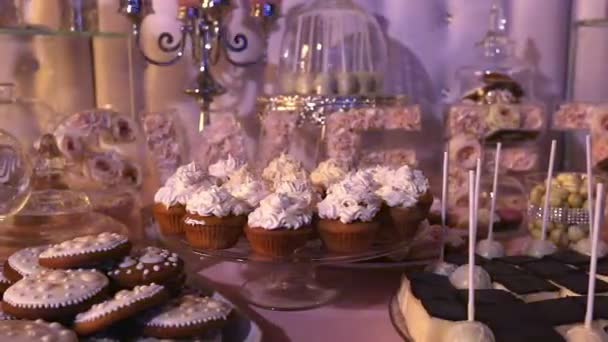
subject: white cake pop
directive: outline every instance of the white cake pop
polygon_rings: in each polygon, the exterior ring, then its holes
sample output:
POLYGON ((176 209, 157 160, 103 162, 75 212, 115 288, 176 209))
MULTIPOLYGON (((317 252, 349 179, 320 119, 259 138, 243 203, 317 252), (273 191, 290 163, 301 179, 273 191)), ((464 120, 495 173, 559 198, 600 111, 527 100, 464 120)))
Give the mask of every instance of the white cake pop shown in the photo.
POLYGON ((488 239, 483 240, 479 241, 476 248, 477 254, 485 258, 490 259, 501 257, 505 256, 505 250, 501 243, 493 239, 492 240, 488 239))
POLYGON ((447 152, 444 152, 443 157, 442 189, 442 198, 440 204, 441 220, 440 243, 440 253, 439 260, 428 265, 425 269, 425 271, 445 276, 449 276, 457 269, 457 265, 445 262, 445 243, 447 231, 447 212, 448 190, 447 184, 449 164, 449 157, 447 152))
POLYGON ((495 340, 494 336, 492 332, 487 326, 480 322, 474 321, 463 321, 456 324, 447 332, 445 342, 494 342, 495 340))
POLYGON ((297 94, 304 95, 308 95, 312 93, 313 89, 313 77, 311 74, 305 73, 299 73, 296 78, 295 81, 295 91, 297 94))
POLYGON ((445 261, 438 260, 438 261, 432 263, 428 265, 425 269, 425 271, 445 276, 449 276, 457 269, 457 265, 445 262, 445 261))
POLYGON ((317 74, 313 83, 313 92, 318 95, 331 95, 337 93, 337 82, 332 73, 324 72, 317 74))
POLYGON ((494 217, 496 209, 496 202, 498 194, 498 181, 500 160, 501 154, 502 144, 499 142, 496 147, 494 172, 489 215, 490 213, 488 232, 487 238, 478 242, 476 249, 478 254, 488 259, 491 259, 505 256, 505 251, 501 243, 493 239, 494 225, 494 217))
POLYGON ((341 95, 349 95, 357 93, 359 90, 359 85, 357 77, 353 73, 347 72, 341 72, 336 75, 338 93, 341 95))
MULTIPOLYGON (((468 263, 457 268, 449 277, 451 284, 455 287, 459 289, 468 289, 469 282, 468 279, 468 263)), ((476 265, 474 268, 473 274, 475 289, 488 289, 492 288, 491 278, 487 272, 481 267, 476 265)))
POLYGON ((282 92, 286 94, 291 94, 295 92, 295 88, 296 76, 294 73, 285 73, 281 76, 280 80, 281 84, 282 92))
POLYGON ((550 200, 551 195, 552 179, 554 165, 556 146, 556 142, 554 139, 551 143, 549 162, 545 187, 546 188, 543 209, 542 225, 541 234, 541 239, 535 239, 529 244, 526 250, 526 255, 539 258, 555 253, 557 250, 557 246, 546 239, 547 235, 547 227, 549 218, 550 200))
MULTIPOLYGON (((590 256, 592 248, 592 240, 588 237, 578 241, 572 248, 579 253, 590 256)), ((601 258, 605 257, 608 253, 608 244, 602 241, 598 241, 597 248, 597 258, 601 258)))
POLYGON ((608 342, 608 334, 602 329, 595 326, 591 328, 586 328, 584 324, 579 324, 569 329, 566 334, 566 340, 569 342, 608 342))
POLYGON ((526 255, 538 258, 541 258, 547 255, 554 254, 557 250, 557 246, 549 240, 536 239, 531 241, 526 250, 526 255))

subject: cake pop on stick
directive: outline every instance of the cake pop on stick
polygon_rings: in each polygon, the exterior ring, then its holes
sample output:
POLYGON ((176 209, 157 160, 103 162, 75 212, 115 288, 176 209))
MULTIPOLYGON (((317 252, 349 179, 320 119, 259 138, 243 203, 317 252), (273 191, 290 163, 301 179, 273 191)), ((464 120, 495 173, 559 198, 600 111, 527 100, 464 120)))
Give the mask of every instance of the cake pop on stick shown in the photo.
POLYGON ((474 205, 475 199, 475 193, 477 190, 473 184, 475 181, 473 171, 469 171, 469 244, 468 253, 469 261, 467 265, 459 267, 459 269, 466 269, 468 287, 467 321, 457 322, 447 333, 445 341, 448 342, 473 341, 478 342, 494 342, 495 340, 492 332, 487 326, 480 322, 475 321, 475 289, 478 288, 477 278, 478 270, 486 271, 475 265, 475 256, 474 252, 476 227, 475 214, 476 209, 474 205))
POLYGON ((534 239, 529 245, 527 249, 526 254, 534 257, 541 258, 547 255, 555 253, 558 247, 550 241, 546 239, 547 233, 547 226, 550 213, 549 213, 551 189, 551 182, 553 175, 554 164, 556 148, 556 141, 552 139, 546 183, 546 187, 543 211, 542 224, 541 239, 534 239))
MULTIPOLYGON (((594 219, 593 200, 593 181, 591 155, 591 139, 590 135, 586 135, 586 167, 588 199, 587 200, 589 223, 589 236, 580 240, 573 246, 573 250, 585 255, 591 255, 592 241, 591 237, 593 233, 594 226, 593 217, 594 219)), ((608 254, 608 245, 600 239, 597 246, 597 255, 601 258, 608 254)))
POLYGON ((486 258, 491 259, 504 256, 505 252, 504 248, 500 242, 494 240, 493 235, 494 219, 496 207, 497 191, 500 158, 501 152, 501 143, 499 142, 496 147, 495 164, 491 197, 489 218, 490 217, 488 229, 488 235, 486 239, 480 241, 477 245, 477 253, 486 258))
POLYGON ((440 254, 438 260, 427 267, 427 271, 442 275, 448 276, 456 269, 456 265, 445 262, 445 240, 447 232, 447 221, 448 183, 449 157, 446 150, 443 154, 443 163, 441 203, 441 227, 439 243, 440 241, 440 254))
MULTIPOLYGON (((338 94, 341 95, 348 95, 356 93, 358 90, 358 81, 353 73, 347 69, 347 64, 345 42, 347 35, 345 34, 344 25, 345 20, 343 16, 338 16, 339 20, 337 21, 339 24, 340 49, 341 57, 341 71, 336 75, 338 94)), ((351 61, 351 68, 355 68, 357 53, 360 52, 356 50, 351 61)), ((352 44, 355 44, 357 36, 352 36, 352 44)))
POLYGON ((469 258, 468 263, 459 267, 450 275, 449 279, 453 286, 459 289, 467 289, 472 287, 476 289, 487 289, 492 288, 491 283, 491 279, 489 275, 484 269, 479 266, 475 265, 475 246, 477 226, 477 221, 475 220, 477 208, 475 206, 475 199, 477 190, 475 186, 476 180, 475 171, 469 171, 469 246, 468 244, 469 258))
MULTIPOLYGON (((316 75, 313 86, 315 94, 320 95, 331 95, 337 93, 337 83, 333 74, 329 72, 328 68, 329 64, 329 60, 328 59, 331 41, 330 40, 330 31, 329 27, 333 24, 330 21, 322 20, 320 25, 323 33, 322 40, 320 47, 322 50, 319 58, 321 58, 321 71, 316 75)), ((317 45, 318 50, 319 45, 317 45)))
POLYGON ((308 95, 312 93, 313 89, 313 83, 314 81, 312 73, 311 75, 313 60, 313 41, 315 28, 317 17, 307 18, 310 22, 308 26, 308 43, 301 47, 302 52, 300 57, 305 64, 303 68, 306 70, 301 70, 296 79, 295 89, 297 94, 304 95, 308 95))
POLYGON ((602 224, 604 201, 604 185, 600 183, 597 186, 596 193, 597 195, 593 221, 591 254, 588 286, 586 314, 584 323, 574 326, 566 332, 566 339, 570 342, 604 342, 608 341, 608 336, 604 330, 598 327, 592 326, 594 308, 595 290, 595 286, 597 267, 599 231, 602 224))

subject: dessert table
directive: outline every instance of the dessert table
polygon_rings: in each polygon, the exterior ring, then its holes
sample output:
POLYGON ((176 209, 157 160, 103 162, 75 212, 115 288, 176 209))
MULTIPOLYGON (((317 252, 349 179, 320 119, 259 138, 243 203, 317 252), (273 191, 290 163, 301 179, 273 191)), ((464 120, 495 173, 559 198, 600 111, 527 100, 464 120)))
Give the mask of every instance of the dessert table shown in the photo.
POLYGON ((210 260, 200 274, 213 286, 241 306, 248 315, 258 323, 264 333, 264 341, 274 342, 279 341, 370 341, 397 342, 402 340, 392 325, 389 316, 388 308, 389 302, 398 289, 403 269, 396 268, 386 269, 370 269, 325 267, 320 270, 318 278, 321 282, 332 285, 342 292, 334 302, 322 307, 310 310, 286 312, 261 309, 246 304, 239 293, 239 287, 244 281, 264 272, 264 266, 250 265, 226 262, 215 263, 210 260))

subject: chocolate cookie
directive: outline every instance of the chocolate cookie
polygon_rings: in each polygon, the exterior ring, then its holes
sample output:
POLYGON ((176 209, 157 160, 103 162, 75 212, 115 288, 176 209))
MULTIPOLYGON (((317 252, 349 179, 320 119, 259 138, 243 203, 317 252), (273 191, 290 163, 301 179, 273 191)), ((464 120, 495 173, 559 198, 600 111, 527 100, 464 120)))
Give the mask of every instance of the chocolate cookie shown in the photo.
POLYGON ((94 305, 87 311, 77 315, 74 324, 74 328, 77 333, 81 335, 90 335, 118 322, 129 318, 147 309, 161 304, 168 299, 168 294, 163 286, 155 284, 137 286, 131 290, 124 290, 117 292, 113 298, 101 303, 94 305))
POLYGON ((131 244, 126 236, 120 234, 104 232, 98 235, 90 235, 78 237, 49 247, 39 255, 39 264, 44 267, 65 269, 92 266, 112 260, 117 260, 123 257, 129 253, 131 248, 131 244))
POLYGON ((222 328, 227 322, 233 309, 227 304, 218 300, 208 297, 202 297, 191 295, 186 295, 168 304, 155 313, 148 317, 144 325, 144 335, 150 337, 174 339, 197 337, 204 335, 214 330, 222 328))
POLYGON ((76 335, 73 331, 67 329, 58 323, 47 323, 41 320, 33 321, 22 320, 22 321, 13 320, 11 321, 0 321, 0 335, 5 340, 24 342, 32 341, 33 342, 47 341, 66 342, 78 342, 78 339, 76 335))
POLYGON ((39 265, 38 260, 38 255, 48 248, 48 246, 39 246, 35 247, 31 247, 22 249, 14 253, 5 261, 3 271, 4 276, 14 283, 26 276, 37 273, 44 269, 44 268, 39 265))
POLYGON ((108 275, 116 286, 120 288, 131 288, 138 285, 143 285, 153 283, 164 285, 170 290, 174 290, 182 286, 184 280, 183 267, 183 262, 178 255, 167 250, 155 247, 147 247, 142 249, 130 256, 124 257, 115 269, 108 272, 108 275))
POLYGON ((86 310, 93 305, 103 300, 109 287, 109 279, 103 274, 94 270, 45 270, 39 273, 26 277, 9 287, 3 295, 2 307, 5 312, 20 319, 43 319, 51 321, 65 321, 71 319, 78 313, 86 310))

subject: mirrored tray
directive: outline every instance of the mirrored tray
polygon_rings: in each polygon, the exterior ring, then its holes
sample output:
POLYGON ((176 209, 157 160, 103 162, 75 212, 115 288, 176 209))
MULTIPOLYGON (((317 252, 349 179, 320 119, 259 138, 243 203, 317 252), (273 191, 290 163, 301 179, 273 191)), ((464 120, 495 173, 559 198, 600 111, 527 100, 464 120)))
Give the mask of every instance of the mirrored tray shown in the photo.
POLYGON ((264 263, 272 266, 270 271, 257 278, 246 281, 240 288, 242 297, 252 304, 264 308, 274 310, 300 310, 313 308, 321 306, 333 300, 339 293, 339 289, 329 288, 320 283, 316 279, 316 270, 319 265, 340 265, 378 258, 397 253, 407 253, 411 244, 408 240, 397 243, 375 243, 370 250, 362 253, 345 255, 329 253, 319 240, 312 240, 304 247, 296 251, 293 255, 283 258, 274 258, 258 256, 251 252, 248 241, 243 237, 236 246, 229 249, 216 251, 196 249, 191 247, 182 236, 171 237, 158 234, 161 244, 177 253, 186 254, 185 259, 200 260, 204 258, 210 258, 225 261, 253 264, 258 263, 264 263))

